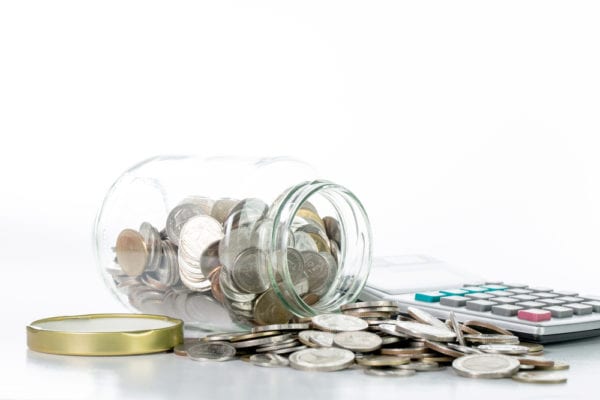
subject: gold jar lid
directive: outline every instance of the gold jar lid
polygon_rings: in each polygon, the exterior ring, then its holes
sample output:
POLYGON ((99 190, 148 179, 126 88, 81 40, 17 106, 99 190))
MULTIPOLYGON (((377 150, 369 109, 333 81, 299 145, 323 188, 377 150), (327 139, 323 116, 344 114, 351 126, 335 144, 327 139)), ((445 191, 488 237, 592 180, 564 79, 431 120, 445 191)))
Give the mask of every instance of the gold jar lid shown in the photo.
POLYGON ((183 342, 183 324, 181 320, 159 315, 137 314, 90 314, 88 315, 64 316, 41 319, 33 322, 27 326, 27 344, 30 349, 39 352, 66 355, 104 356, 145 354, 166 351, 183 342))

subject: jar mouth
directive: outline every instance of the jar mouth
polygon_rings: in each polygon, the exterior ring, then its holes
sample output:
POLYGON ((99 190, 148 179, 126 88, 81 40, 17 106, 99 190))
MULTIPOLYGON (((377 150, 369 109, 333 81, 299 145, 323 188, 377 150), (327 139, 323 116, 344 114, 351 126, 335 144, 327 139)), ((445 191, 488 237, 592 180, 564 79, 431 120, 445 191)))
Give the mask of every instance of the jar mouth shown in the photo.
POLYGON ((295 315, 301 317, 310 317, 318 314, 338 311, 341 305, 355 301, 366 283, 372 260, 372 235, 367 214, 362 204, 353 193, 343 186, 324 180, 314 180, 300 183, 291 188, 278 198, 271 209, 273 225, 269 241, 265 247, 269 249, 267 260, 267 270, 274 292, 284 305, 295 315), (290 271, 289 237, 296 217, 306 204, 314 205, 320 216, 329 216, 339 224, 339 237, 333 246, 339 246, 337 261, 337 266, 331 279, 322 293, 317 296, 312 293, 304 293, 292 278, 290 271))

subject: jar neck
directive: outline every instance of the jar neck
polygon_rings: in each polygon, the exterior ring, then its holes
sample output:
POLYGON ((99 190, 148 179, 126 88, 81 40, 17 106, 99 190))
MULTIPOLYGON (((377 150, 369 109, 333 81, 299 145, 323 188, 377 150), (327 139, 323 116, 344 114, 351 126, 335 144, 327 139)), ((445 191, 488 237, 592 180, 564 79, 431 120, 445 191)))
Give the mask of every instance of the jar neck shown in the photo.
POLYGON ((372 257, 372 234, 367 214, 363 206, 354 194, 344 187, 325 180, 316 180, 298 184, 284 192, 274 203, 269 216, 273 223, 270 235, 265 235, 263 248, 267 249, 266 260, 268 274, 274 291, 283 304, 294 314, 301 317, 310 317, 318 314, 338 311, 341 305, 355 301, 366 283, 371 265, 372 257), (315 303, 303 297, 292 281, 288 261, 288 246, 294 220, 298 212, 307 201, 322 208, 339 223, 339 250, 335 275, 325 293, 321 295, 315 303))

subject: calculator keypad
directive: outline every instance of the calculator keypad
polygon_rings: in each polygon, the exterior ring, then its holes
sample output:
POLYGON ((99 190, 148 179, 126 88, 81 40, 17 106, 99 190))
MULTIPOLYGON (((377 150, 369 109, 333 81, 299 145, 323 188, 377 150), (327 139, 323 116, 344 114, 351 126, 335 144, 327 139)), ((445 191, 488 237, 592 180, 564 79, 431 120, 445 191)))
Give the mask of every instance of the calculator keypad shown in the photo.
POLYGON ((416 293, 414 298, 418 301, 430 303, 438 303, 445 306, 459 309, 463 307, 471 311, 486 313, 490 312, 494 315, 505 317, 514 317, 519 320, 534 322, 548 321, 554 318, 561 319, 600 312, 600 301, 581 298, 577 292, 569 291, 556 291, 546 287, 529 287, 523 284, 505 284, 501 282, 486 282, 477 284, 473 283, 467 284, 462 287, 431 292, 416 293))

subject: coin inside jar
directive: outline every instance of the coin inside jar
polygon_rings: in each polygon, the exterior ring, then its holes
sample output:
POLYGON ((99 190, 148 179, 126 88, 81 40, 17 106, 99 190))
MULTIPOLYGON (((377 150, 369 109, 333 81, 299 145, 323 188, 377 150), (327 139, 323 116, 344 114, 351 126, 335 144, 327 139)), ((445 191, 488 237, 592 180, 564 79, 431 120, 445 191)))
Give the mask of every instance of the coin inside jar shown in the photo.
POLYGON ((116 250, 116 257, 119 264, 125 273, 130 276, 139 276, 144 270, 148 261, 148 250, 146 246, 146 243, 142 235, 136 231, 131 229, 124 229, 119 235, 117 239, 116 250))

